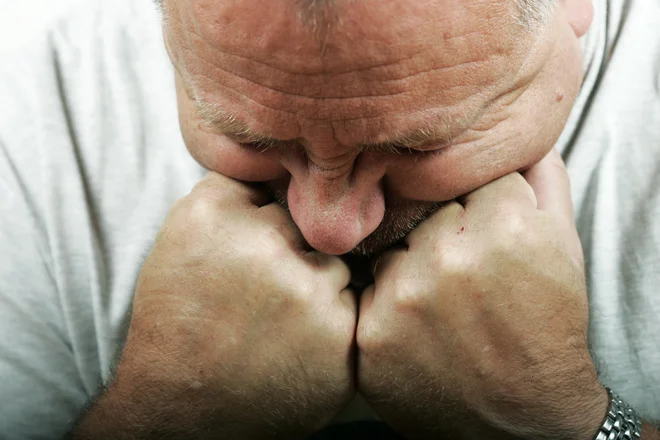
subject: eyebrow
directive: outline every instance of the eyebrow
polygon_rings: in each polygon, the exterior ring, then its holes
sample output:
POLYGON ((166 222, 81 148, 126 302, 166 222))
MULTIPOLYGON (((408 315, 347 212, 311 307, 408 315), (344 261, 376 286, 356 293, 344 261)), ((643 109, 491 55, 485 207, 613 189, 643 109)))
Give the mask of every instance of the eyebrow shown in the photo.
MULTIPOLYGON (((436 117, 424 125, 381 142, 361 144, 356 145, 361 151, 380 152, 387 152, 399 154, 406 150, 418 149, 432 145, 443 146, 451 144, 454 137, 466 130, 470 121, 466 118, 450 124, 446 118, 436 117)), ((294 144, 296 140, 283 140, 275 138, 266 133, 260 133, 253 130, 245 123, 232 114, 225 111, 215 104, 200 103, 196 101, 197 113, 200 117, 212 130, 224 135, 237 142, 247 144, 253 144, 264 149, 289 147, 294 144)))

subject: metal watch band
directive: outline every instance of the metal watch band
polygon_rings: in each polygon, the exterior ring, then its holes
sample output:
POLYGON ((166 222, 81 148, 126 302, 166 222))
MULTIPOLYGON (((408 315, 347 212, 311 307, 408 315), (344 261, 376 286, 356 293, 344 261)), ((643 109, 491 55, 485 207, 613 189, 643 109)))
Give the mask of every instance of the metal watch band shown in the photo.
POLYGON ((608 388, 606 388, 610 397, 610 403, 608 412, 598 434, 596 435, 595 440, 639 440, 641 437, 642 421, 638 414, 625 402, 608 388))

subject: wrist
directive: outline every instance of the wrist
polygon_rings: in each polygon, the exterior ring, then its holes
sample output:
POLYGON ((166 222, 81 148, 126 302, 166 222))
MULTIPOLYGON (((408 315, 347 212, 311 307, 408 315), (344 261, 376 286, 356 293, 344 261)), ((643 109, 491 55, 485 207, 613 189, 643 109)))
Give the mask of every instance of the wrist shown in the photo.
POLYGON ((660 440, 660 432, 659 428, 647 423, 644 423, 643 426, 642 431, 642 435, 641 440, 660 440))
POLYGON ((211 418, 212 408, 204 404, 204 399, 200 399, 185 390, 180 381, 169 380, 162 372, 162 362, 151 362, 151 368, 129 356, 125 351, 117 368, 114 380, 107 386, 103 387, 98 396, 82 416, 71 436, 70 440, 87 440, 103 438, 138 438, 147 440, 175 436, 192 439, 201 438, 201 434, 211 418))
POLYGON ((508 428, 500 425, 499 429, 503 429, 516 438, 555 440, 569 439, 574 440, 594 440, 601 426, 609 404, 609 397, 606 389, 598 383, 589 392, 584 388, 578 393, 572 393, 572 398, 565 393, 558 392, 553 396, 546 396, 547 399, 543 409, 538 408, 532 413, 527 412, 531 405, 526 406, 522 411, 527 414, 529 418, 519 420, 519 422, 509 422, 508 428), (552 405, 547 406, 549 401, 553 401, 552 405))
MULTIPOLYGON (((609 401, 607 413, 595 438, 597 440, 639 440, 642 438, 644 425, 638 413, 617 395, 608 389, 609 401)), ((653 437, 654 433, 649 435, 653 437)))
POLYGON ((609 408, 610 402, 610 397, 606 388, 599 384, 598 397, 593 399, 593 404, 585 408, 587 411, 581 414, 576 414, 577 417, 581 417, 584 422, 584 427, 579 438, 586 440, 594 440, 598 434, 609 408))

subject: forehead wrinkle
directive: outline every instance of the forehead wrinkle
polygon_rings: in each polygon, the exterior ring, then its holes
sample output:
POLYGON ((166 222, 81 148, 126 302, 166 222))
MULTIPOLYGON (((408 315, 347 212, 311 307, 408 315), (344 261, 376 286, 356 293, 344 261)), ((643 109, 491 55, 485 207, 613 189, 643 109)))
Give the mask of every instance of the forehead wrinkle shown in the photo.
MULTIPOLYGON (((238 58, 251 63, 260 64, 274 70, 272 73, 283 73, 294 76, 297 81, 299 75, 326 81, 331 73, 334 79, 370 71, 385 70, 407 61, 412 61, 415 57, 423 55, 428 49, 422 49, 408 56, 389 62, 335 72, 302 72, 292 71, 285 68, 264 62, 256 59, 225 51, 207 42, 209 46, 230 57, 238 58)), ((413 73, 404 72, 399 76, 384 75, 385 78, 376 78, 375 80, 387 83, 413 79, 419 76, 430 72, 447 70, 488 63, 490 59, 502 57, 506 54, 500 50, 494 53, 490 53, 484 58, 471 59, 456 63, 436 64, 426 69, 417 70, 413 73)), ((240 78, 285 94, 297 96, 301 95, 274 88, 250 79, 231 70, 216 62, 211 61, 196 52, 192 47, 181 47, 204 63, 240 78)), ((469 35, 480 35, 480 32, 473 32, 469 35)), ((458 36, 449 39, 462 38, 458 36)), ((325 98, 332 98, 332 96, 325 96, 325 98)), ((377 95, 364 95, 368 96, 379 96, 377 95)))
MULTIPOLYGON (((466 116, 454 117, 437 112, 432 115, 417 113, 414 124, 410 123, 406 125, 417 125, 413 128, 405 128, 399 129, 392 134, 383 135, 382 132, 374 135, 370 135, 360 144, 368 148, 375 146, 413 148, 421 148, 433 145, 451 145, 454 138, 466 132, 469 128, 483 113, 483 109, 466 116)), ((342 131, 349 134, 356 131, 345 127, 342 131)))
MULTIPOLYGON (((265 60, 275 60, 271 52, 267 52, 264 59, 259 58, 259 52, 252 51, 248 57, 222 44, 222 40, 215 38, 208 38, 202 33, 196 30, 195 26, 185 26, 184 22, 180 22, 180 30, 189 34, 187 40, 191 41, 192 34, 200 41, 211 48, 226 55, 243 59, 255 64, 260 64, 277 70, 278 71, 298 75, 319 76, 319 69, 302 72, 290 68, 290 63, 280 65, 265 60)), ((406 55, 400 56, 396 59, 369 65, 356 66, 352 65, 344 70, 323 68, 321 75, 330 73, 334 74, 349 73, 375 69, 381 67, 393 66, 411 59, 417 55, 429 50, 441 50, 437 41, 430 46, 426 44, 419 44, 404 46, 408 49, 415 49, 414 51, 406 50, 406 55)), ((468 31, 462 34, 449 36, 445 33, 440 36, 441 41, 450 42, 454 40, 464 40, 473 36, 481 38, 473 38, 470 44, 477 53, 488 52, 487 48, 482 46, 493 46, 485 43, 487 31, 468 31)), ((474 53, 475 51, 450 46, 445 49, 458 53, 474 53)), ((461 64, 459 63, 446 63, 442 65, 434 65, 438 68, 461 64)), ((359 58, 359 62, 372 59, 364 56, 359 58)), ((448 57, 429 57, 440 60, 448 57)), ((411 73, 405 72, 402 77, 408 77, 411 73)), ((244 43, 237 48, 249 46, 244 43)), ((194 45, 190 44, 191 50, 194 45)))
MULTIPOLYGON (((227 85, 221 83, 205 74, 198 72, 188 74, 197 99, 201 101, 201 87, 195 82, 194 77, 200 77, 236 96, 240 101, 248 101, 258 106, 271 110, 285 113, 300 118, 315 120, 335 120, 344 121, 377 118, 400 111, 402 105, 389 105, 393 109, 383 110, 381 106, 371 103, 367 106, 364 105, 367 100, 379 100, 407 95, 407 93, 399 93, 392 95, 365 96, 341 98, 313 98, 302 96, 281 94, 289 98, 300 101, 280 107, 267 104, 262 100, 258 100, 227 85), (359 112, 365 112, 369 109, 373 110, 379 106, 377 113, 373 114, 364 114, 357 116, 338 117, 332 113, 347 111, 345 107, 349 101, 355 101, 359 112), (331 108, 340 103, 344 105, 343 109, 331 108), (290 110, 285 107, 296 108, 296 110, 290 110), (300 105, 305 104, 305 109, 300 105)), ((451 90, 476 87, 476 85, 457 85, 447 89, 443 89, 435 93, 425 95, 426 101, 434 97, 445 94, 451 90)), ((474 100, 482 95, 475 93, 466 98, 445 107, 454 107, 467 100, 474 100)), ((408 96, 408 100, 414 99, 414 96, 408 96)), ((270 90, 275 93, 282 93, 276 91, 270 90)), ((419 107, 415 111, 420 111, 419 107)))
MULTIPOLYGON (((383 117, 399 111, 399 108, 388 111, 382 111, 376 115, 364 115, 357 117, 336 118, 308 117, 301 117, 300 113, 283 109, 274 108, 253 100, 245 95, 239 95, 244 99, 248 100, 259 106, 271 111, 284 113, 294 117, 298 121, 302 119, 313 121, 326 122, 330 119, 335 122, 344 122, 365 121, 379 119, 383 119, 383 117)), ((206 120, 221 117, 225 112, 222 105, 204 100, 198 93, 194 93, 194 99, 197 105, 203 104, 202 107, 203 111, 200 116, 204 115, 206 120)), ((459 119, 465 121, 472 121, 484 110, 484 106, 475 113, 475 117, 466 119, 465 118, 459 119)), ((250 131, 251 135, 256 138, 270 137, 270 136, 257 133, 250 131)), ((424 109, 418 109, 411 114, 420 114, 428 110, 428 107, 424 109)), ((445 107, 446 113, 450 113, 452 107, 445 107)), ((300 132, 300 122, 296 131, 300 132)), ((232 88, 228 90, 235 92, 232 88)), ((195 87, 192 91, 195 92, 195 87)))
MULTIPOLYGON (((420 49, 412 53, 390 61, 386 61, 378 62, 373 64, 360 66, 356 68, 352 68, 338 69, 330 71, 325 70, 320 73, 318 69, 312 70, 296 70, 287 65, 280 65, 268 61, 268 58, 261 59, 253 55, 249 56, 243 55, 238 52, 211 40, 207 39, 200 33, 184 28, 186 33, 197 37, 211 48, 228 56, 241 59, 270 68, 285 73, 298 76, 307 76, 312 77, 323 76, 328 74, 339 75, 390 67, 408 61, 428 49, 420 49)), ((459 35, 445 40, 448 41, 458 38, 462 38, 459 35)), ((186 41, 193 42, 189 37, 186 41)))
MULTIPOLYGON (((402 104, 409 102, 416 102, 415 93, 423 95, 425 101, 443 94, 455 95, 463 89, 468 90, 460 95, 470 94, 469 89, 475 89, 485 83, 483 78, 476 76, 477 81, 473 84, 446 86, 434 93, 424 93, 420 90, 429 87, 407 86, 405 91, 378 95, 383 99, 402 96, 393 102, 373 100, 369 94, 365 95, 364 91, 370 91, 367 87, 361 89, 361 96, 355 97, 349 97, 331 95, 327 98, 317 99, 308 97, 301 101, 301 96, 278 88, 268 88, 268 86, 225 70, 223 66, 217 66, 213 63, 208 62, 215 67, 238 80, 244 81, 247 85, 227 85, 227 82, 202 72, 198 72, 199 77, 203 77, 211 83, 221 86, 240 100, 249 101, 254 105, 289 114, 297 118, 314 119, 322 120, 326 119, 349 120, 367 118, 376 118, 388 115, 401 108, 402 104), (271 93, 270 97, 259 94, 259 90, 246 90, 246 87, 264 87, 271 93), (354 106, 349 100, 354 98, 354 106), (340 117, 343 112, 347 117, 340 117)), ((480 65, 478 61, 472 61, 464 66, 473 72, 480 65)), ((450 96, 441 100, 462 103, 466 98, 450 96)), ((414 78, 431 72, 425 70, 412 76, 414 78)), ((482 86, 474 95, 483 94, 485 90, 482 86)), ((403 77, 400 82, 410 81, 412 77, 403 77)), ((397 81, 387 81, 385 85, 389 87, 397 81)), ((190 50, 192 56, 204 55, 190 50)), ((322 80, 327 80, 324 75, 316 74, 322 80)), ((497 55, 492 53, 480 53, 489 56, 497 55)), ((498 80, 503 80, 503 76, 497 76, 498 80)), ((204 64, 208 61, 199 57, 204 64)), ((331 84, 331 91, 336 84, 331 84)), ((467 76, 472 76, 469 71, 467 76)))
MULTIPOLYGON (((450 72, 455 69, 466 69, 476 65, 489 65, 499 58, 505 57, 508 51, 504 50, 497 50, 464 59, 457 62, 439 61, 448 57, 427 56, 426 63, 414 62, 418 56, 421 60, 430 49, 422 49, 406 57, 390 62, 338 72, 309 72, 303 73, 295 72, 279 66, 263 62, 253 57, 248 57, 228 52, 215 46, 198 35, 202 42, 218 52, 206 57, 207 52, 204 48, 193 44, 187 47, 182 45, 183 50, 206 65, 227 74, 279 92, 299 96, 305 96, 303 92, 292 92, 276 86, 271 79, 283 75, 291 77, 288 82, 295 86, 303 85, 319 90, 331 79, 339 83, 343 78, 351 84, 355 82, 355 76, 365 72, 372 75, 360 76, 361 82, 374 84, 382 83, 384 87, 390 86, 397 82, 412 80, 419 76, 432 72, 450 72), (261 72, 260 76, 264 81, 249 78, 244 74, 239 72, 235 67, 246 67, 252 72, 261 72), (407 61, 414 67, 407 69, 392 69, 396 66, 407 61), (315 83, 300 80, 300 76, 312 79, 315 83), (260 71, 258 66, 266 67, 266 71, 260 71), (428 65, 420 68, 421 63, 428 65), (251 67, 247 64, 258 64, 251 67)), ((338 84, 333 84, 332 90, 341 89, 338 84)), ((307 96, 314 97, 323 94, 318 92, 307 96)), ((342 98, 338 96, 326 95, 325 98, 342 98)), ((480 32, 471 32, 476 36, 480 32)))
MULTIPOLYGON (((300 112, 290 111, 268 106, 243 95, 241 97, 252 102, 256 105, 275 112, 282 112, 294 117, 298 120, 303 119, 313 121, 326 122, 330 120, 337 122, 348 122, 381 119, 385 116, 398 112, 400 109, 379 112, 379 114, 366 116, 340 118, 314 117, 301 117, 300 112)), ((222 121, 222 116, 225 112, 220 104, 206 101, 195 93, 195 100, 197 105, 202 105, 203 111, 200 116, 206 115, 205 120, 213 119, 213 114, 222 121)), ((427 109, 419 109, 411 113, 418 114, 427 109)), ((263 136, 252 132, 257 136, 263 136)), ((235 92, 232 88, 230 90, 235 92)))
MULTIPOLYGON (((390 97, 406 93, 405 91, 396 92, 394 93, 370 94, 351 96, 307 96, 272 87, 255 81, 249 78, 242 76, 224 68, 220 65, 214 64, 209 61, 202 58, 198 59, 203 63, 212 66, 217 69, 222 71, 227 74, 257 86, 264 87, 265 89, 285 95, 297 98, 306 98, 314 100, 327 100, 332 99, 343 100, 370 97, 390 97)), ((218 81, 207 74, 203 74, 198 72, 195 74, 203 76, 210 81, 218 83, 218 81)), ((194 53, 190 48, 184 48, 184 50, 194 53)), ((426 73, 428 72, 420 72, 420 74, 426 73)), ((409 78, 401 78, 401 80, 407 79, 409 78)), ((391 81, 399 81, 398 79, 391 81)))
MULTIPOLYGON (((220 70, 254 87, 262 87, 271 93, 272 99, 279 99, 281 104, 269 105, 262 99, 257 99, 247 96, 256 94, 238 90, 246 86, 240 87, 226 85, 227 81, 222 81, 218 78, 212 77, 208 74, 194 69, 196 75, 204 78, 214 85, 222 87, 238 96, 242 100, 246 99, 260 106, 294 115, 298 115, 305 110, 300 107, 300 101, 288 105, 282 102, 282 96, 300 100, 306 100, 303 105, 311 106, 313 111, 304 115, 307 119, 355 119, 367 116, 361 115, 353 117, 341 118, 331 114, 329 107, 337 102, 355 100, 357 105, 364 110, 365 98, 371 98, 372 95, 360 95, 362 96, 316 98, 303 96, 276 89, 271 89, 267 86, 257 83, 250 79, 236 76, 231 72, 227 72, 220 66, 215 66, 220 70), (297 108, 296 110, 289 110, 282 107, 286 107, 297 108)), ((425 99, 465 88, 475 87, 493 82, 490 78, 487 82, 483 80, 469 85, 454 85, 444 88, 433 94, 424 94, 425 99)), ((413 93, 419 87, 407 87, 404 91, 374 96, 385 98, 413 93)), ((386 86, 390 86, 394 82, 410 82, 410 77, 387 82, 386 86)), ((470 67, 483 63, 478 61, 472 61, 463 66, 470 67)), ((432 74, 431 70, 418 73, 412 78, 425 74, 432 74)), ((383 114, 383 110, 378 110, 377 117, 383 114)), ((504 77, 499 77, 499 81, 505 81, 504 77)), ((193 51, 189 51, 194 56, 198 55, 193 51)), ((369 107, 377 106, 381 104, 373 104, 369 107)), ((208 62, 202 58, 201 62, 208 62)), ((479 92, 483 95, 483 89, 479 92)))

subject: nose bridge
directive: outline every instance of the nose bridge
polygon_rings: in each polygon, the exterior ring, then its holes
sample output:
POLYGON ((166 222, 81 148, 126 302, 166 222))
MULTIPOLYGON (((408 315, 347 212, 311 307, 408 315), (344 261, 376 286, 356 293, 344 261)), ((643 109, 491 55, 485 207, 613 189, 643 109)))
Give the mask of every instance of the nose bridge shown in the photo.
POLYGON ((333 151, 307 147, 304 152, 291 159, 287 165, 291 175, 288 193, 289 208, 293 217, 304 236, 311 245, 320 251, 333 254, 341 254, 349 251, 374 230, 380 222, 384 213, 384 200, 380 183, 385 171, 385 167, 354 149, 338 148, 333 151))
POLYGON ((325 157, 318 155, 311 151, 307 151, 307 170, 311 181, 318 181, 332 186, 339 181, 349 180, 353 173, 359 153, 352 151, 348 151, 339 155, 325 157))

